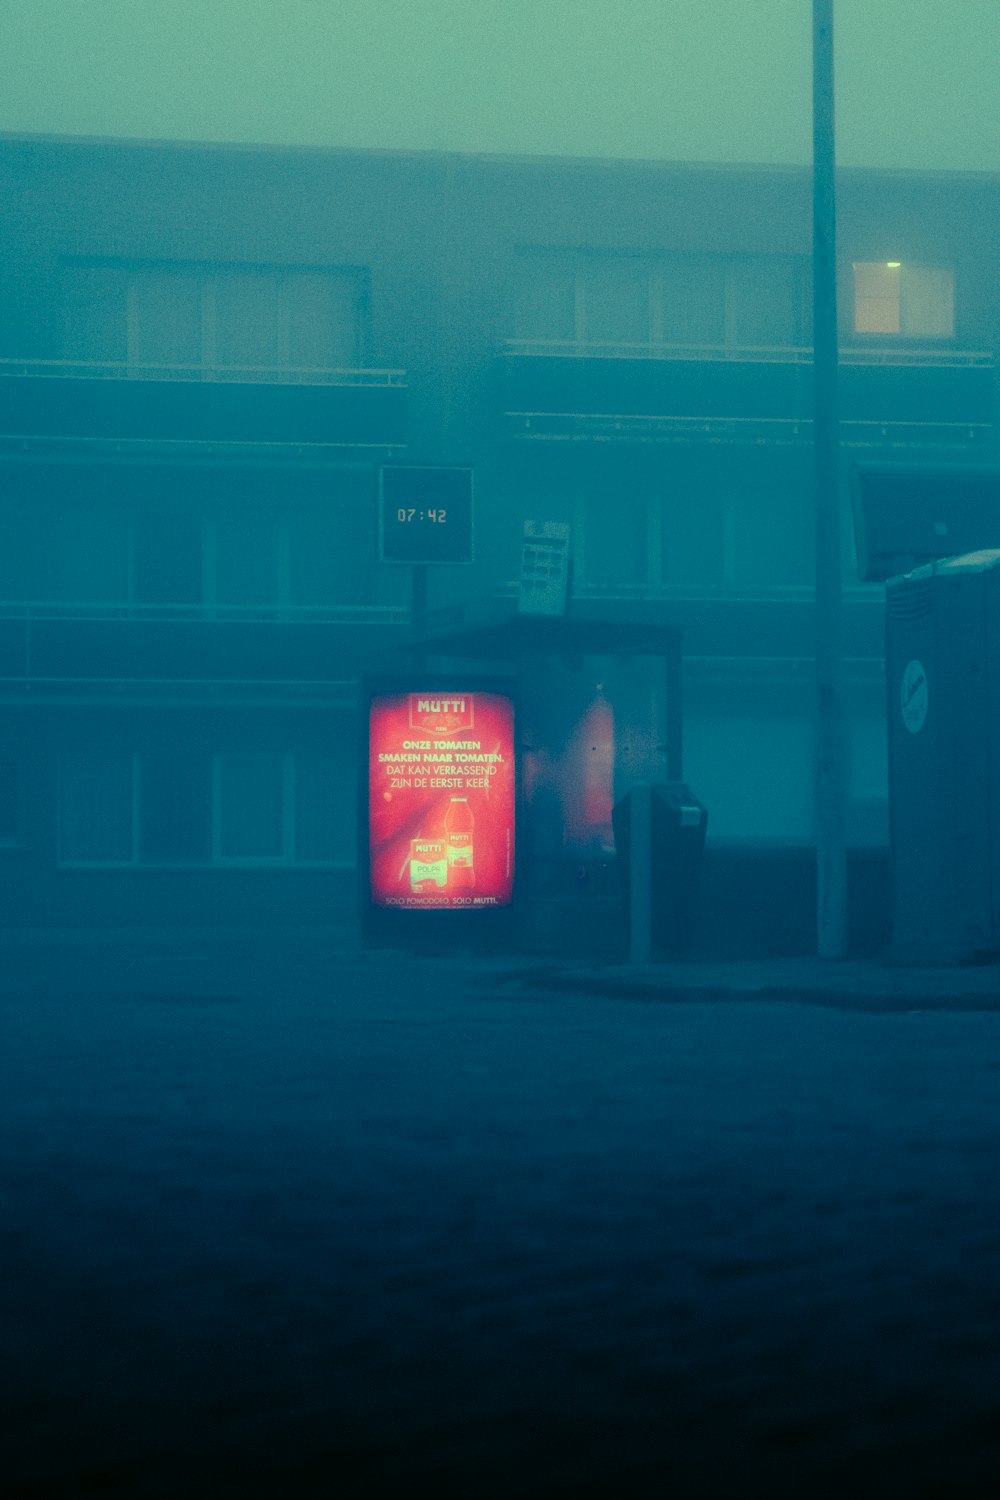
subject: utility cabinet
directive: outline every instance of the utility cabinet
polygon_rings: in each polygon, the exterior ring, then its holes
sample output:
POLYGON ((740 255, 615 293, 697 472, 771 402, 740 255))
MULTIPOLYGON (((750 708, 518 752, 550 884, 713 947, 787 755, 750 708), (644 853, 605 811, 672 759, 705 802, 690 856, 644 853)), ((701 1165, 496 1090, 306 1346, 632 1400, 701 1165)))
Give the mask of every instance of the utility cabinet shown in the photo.
POLYGON ((901 963, 958 963, 1000 950, 1000 550, 988 550, 935 562, 887 582, 887 667, 890 840, 894 886, 893 942, 890 957, 901 963))

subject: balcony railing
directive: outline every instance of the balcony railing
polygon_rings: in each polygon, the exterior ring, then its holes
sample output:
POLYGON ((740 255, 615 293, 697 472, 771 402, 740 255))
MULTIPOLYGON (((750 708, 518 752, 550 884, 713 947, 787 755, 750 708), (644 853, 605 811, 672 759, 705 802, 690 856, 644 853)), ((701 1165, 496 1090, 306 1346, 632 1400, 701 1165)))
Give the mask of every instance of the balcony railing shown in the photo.
POLYGON ((231 607, 123 603, 101 604, 66 601, 0 601, 0 689, 18 694, 68 684, 254 684, 265 697, 280 684, 282 693, 303 692, 346 674, 359 675, 409 635, 409 610, 397 606, 231 607))
POLYGON ((26 359, 0 359, 0 375, 35 376, 48 378, 258 383, 281 385, 320 385, 378 387, 397 387, 406 385, 406 372, 399 369, 376 369, 247 365, 217 365, 26 359))
MULTIPOLYGON (((804 346, 710 346, 607 343, 593 344, 551 340, 510 340, 499 359, 499 404, 509 436, 524 441, 578 440, 647 443, 805 444, 812 438, 812 350, 804 346)), ((993 435, 993 360, 989 350, 897 347, 882 344, 842 348, 839 402, 843 440, 850 446, 881 449, 984 447, 993 435)))
POLYGON ((231 605, 204 603, 193 605, 123 602, 57 601, 0 601, 0 618, 32 621, 51 620, 146 621, 183 623, 204 621, 242 623, 293 623, 363 626, 400 626, 410 624, 410 607, 391 605, 231 605))
POLYGON ((245 455, 260 447, 273 454, 274 449, 398 448, 406 445, 406 373, 397 369, 276 368, 261 366, 208 366, 6 359, 0 362, 0 440, 70 455, 80 446, 110 445, 115 453, 156 445, 168 452, 233 446, 245 455))
MULTIPOLYGON (((749 363, 813 364, 812 346, 678 344, 672 343, 587 342, 568 340, 510 339, 505 342, 505 352, 512 355, 590 359, 665 360, 749 363)), ((853 365, 916 365, 989 367, 994 360, 989 350, 960 350, 949 347, 871 346, 840 345, 839 363, 853 365)))

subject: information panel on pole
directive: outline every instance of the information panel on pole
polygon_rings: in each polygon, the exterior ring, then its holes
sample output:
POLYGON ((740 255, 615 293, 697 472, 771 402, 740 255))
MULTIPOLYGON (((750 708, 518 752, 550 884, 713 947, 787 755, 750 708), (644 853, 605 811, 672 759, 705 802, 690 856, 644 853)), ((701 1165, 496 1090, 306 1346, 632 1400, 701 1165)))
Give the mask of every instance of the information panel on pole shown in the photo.
POLYGON ((410 564, 470 564, 473 560, 472 468, 392 465, 381 467, 379 486, 379 557, 382 562, 410 564))
POLYGON ((513 895, 516 780, 513 695, 507 691, 486 690, 475 682, 458 677, 442 686, 420 678, 390 688, 370 687, 367 693, 367 802, 364 837, 368 881, 363 897, 368 907, 406 911, 482 911, 511 905, 513 895))

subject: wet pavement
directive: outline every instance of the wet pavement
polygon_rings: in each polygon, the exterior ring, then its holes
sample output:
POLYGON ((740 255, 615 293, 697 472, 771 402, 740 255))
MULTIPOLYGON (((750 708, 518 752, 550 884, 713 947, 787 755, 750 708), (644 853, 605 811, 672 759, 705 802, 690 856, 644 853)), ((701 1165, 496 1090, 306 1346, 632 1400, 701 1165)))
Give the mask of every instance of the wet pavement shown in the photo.
POLYGON ((870 1010, 946 1009, 1000 1009, 1000 966, 992 964, 916 968, 891 966, 875 960, 825 961, 816 957, 715 962, 703 961, 655 963, 640 967, 618 964, 594 966, 579 963, 545 964, 538 960, 517 973, 524 983, 630 998, 668 1001, 695 1000, 772 1000, 870 1010))
POLYGON ((0 993, 0 1343, 4 1470, 19 1496, 375 1495, 427 1490, 463 1496, 989 1496, 1000 1488, 1000 1014, 996 970, 905 971, 811 961, 597 968, 554 960, 359 954, 346 934, 191 934, 5 945, 0 993))

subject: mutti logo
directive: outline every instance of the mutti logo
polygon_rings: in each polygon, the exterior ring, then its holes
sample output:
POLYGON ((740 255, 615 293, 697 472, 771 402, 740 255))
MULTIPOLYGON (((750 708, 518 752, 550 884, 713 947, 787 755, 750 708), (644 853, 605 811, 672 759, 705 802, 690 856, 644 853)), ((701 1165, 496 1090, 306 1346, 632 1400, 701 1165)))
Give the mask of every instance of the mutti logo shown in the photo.
POLYGON ((448 736, 473 729, 474 724, 473 696, 441 695, 428 696, 412 694, 408 695, 410 728, 435 736, 448 736))

